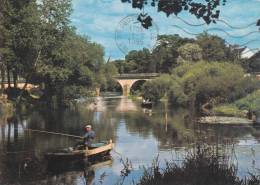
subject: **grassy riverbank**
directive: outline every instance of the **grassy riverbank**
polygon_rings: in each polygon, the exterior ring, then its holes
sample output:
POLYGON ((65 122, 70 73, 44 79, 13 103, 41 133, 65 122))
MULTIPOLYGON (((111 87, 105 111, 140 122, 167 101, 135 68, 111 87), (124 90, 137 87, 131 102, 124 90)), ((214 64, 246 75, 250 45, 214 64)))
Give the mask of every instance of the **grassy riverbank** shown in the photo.
POLYGON ((260 111, 260 90, 257 90, 243 98, 238 100, 233 103, 229 104, 225 104, 214 107, 213 111, 217 114, 227 115, 241 117, 245 117, 248 110, 255 111, 260 111))

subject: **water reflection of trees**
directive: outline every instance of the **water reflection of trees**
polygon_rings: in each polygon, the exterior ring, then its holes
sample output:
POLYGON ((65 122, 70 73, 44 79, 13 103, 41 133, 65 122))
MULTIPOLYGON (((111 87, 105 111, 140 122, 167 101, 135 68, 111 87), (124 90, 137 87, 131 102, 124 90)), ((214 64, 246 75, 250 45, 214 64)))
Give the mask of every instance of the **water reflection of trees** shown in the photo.
POLYGON ((76 141, 72 138, 61 136, 34 132, 26 129, 48 130, 47 131, 66 133, 76 135, 81 135, 86 122, 92 124, 97 134, 97 140, 116 139, 117 120, 116 120, 113 112, 95 112, 79 106, 72 110, 60 110, 56 111, 40 110, 31 110, 22 114, 17 113, 8 117, 2 117, 0 137, 1 145, 0 170, 1 168, 0 182, 7 184, 26 181, 26 184, 31 184, 28 182, 35 180, 40 183, 45 184, 54 184, 67 182, 70 177, 72 183, 82 178, 82 172, 74 172, 61 174, 55 177, 57 179, 52 181, 45 176, 46 171, 45 170, 46 161, 43 155, 48 151, 75 145, 76 141), (28 164, 36 161, 39 162, 39 168, 29 172, 25 170, 25 165, 28 170, 28 164), (37 180, 39 178, 46 179, 42 182, 37 180))
MULTIPOLYGON (((194 118, 189 111, 179 109, 173 110, 169 109, 163 104, 158 104, 150 111, 146 111, 142 112, 140 106, 136 112, 126 108, 127 112, 116 112, 117 105, 127 106, 130 104, 138 108, 138 102, 130 101, 123 101, 124 105, 120 99, 105 100, 103 102, 106 107, 106 111, 97 111, 89 110, 86 106, 82 105, 76 107, 72 110, 59 110, 55 111, 43 110, 34 110, 26 111, 21 114, 18 112, 14 115, 7 115, 0 117, 1 123, 1 127, 0 138, 1 142, 0 149, 2 153, 0 157, 0 169, 6 169, 1 171, 0 182, 7 183, 18 181, 21 182, 21 177, 25 181, 34 176, 44 179, 36 182, 51 184, 69 182, 73 183, 78 180, 82 180, 82 171, 66 172, 56 175, 56 181, 53 175, 47 178, 46 176, 42 177, 42 173, 37 173, 43 169, 36 170, 28 176, 23 168, 26 161, 43 161, 45 152, 59 148, 73 145, 76 141, 72 138, 62 136, 43 134, 44 133, 31 132, 24 129, 28 128, 66 133, 80 136, 86 123, 92 123, 97 135, 97 140, 104 140, 112 138, 115 141, 121 119, 125 122, 126 129, 131 134, 136 134, 144 138, 154 137, 158 140, 160 149, 170 149, 174 147, 184 147, 197 142, 204 142, 210 144, 216 144, 237 143, 242 138, 253 135, 254 137, 259 138, 260 134, 259 128, 249 127, 235 127, 198 125, 193 123, 194 118)), ((44 167, 45 163, 41 163, 40 167, 44 167)))
POLYGON ((144 138, 148 138, 152 134, 159 142, 159 147, 162 149, 169 149, 175 147, 183 147, 188 146, 195 143, 205 143, 213 145, 216 144, 231 144, 238 143, 240 139, 250 136, 256 136, 259 132, 256 128, 252 127, 230 126, 224 126, 218 125, 214 126, 210 125, 200 125, 194 122, 196 118, 190 114, 189 110, 173 110, 165 109, 165 106, 159 105, 153 109, 153 113, 150 117, 149 114, 144 114, 140 112, 131 113, 125 114, 126 124, 127 130, 131 133, 137 133, 144 138))

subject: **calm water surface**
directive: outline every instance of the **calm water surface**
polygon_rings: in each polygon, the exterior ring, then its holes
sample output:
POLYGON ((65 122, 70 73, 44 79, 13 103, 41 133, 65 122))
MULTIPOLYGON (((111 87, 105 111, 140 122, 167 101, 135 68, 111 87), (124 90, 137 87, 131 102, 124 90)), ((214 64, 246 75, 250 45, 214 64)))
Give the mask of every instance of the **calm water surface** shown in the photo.
POLYGON ((247 175, 248 171, 254 171, 260 168, 260 129, 256 127, 242 127, 204 126, 193 123, 194 118, 187 110, 171 109, 166 104, 159 104, 151 110, 140 108, 140 102, 120 97, 105 97, 97 99, 97 104, 82 104, 73 110, 59 111, 55 112, 32 110, 26 113, 18 113, 14 116, 2 115, 0 122, 0 150, 1 154, 0 161, 0 185, 19 184, 29 185, 34 184, 46 184, 50 185, 63 184, 69 185, 98 184, 104 184, 108 185, 123 182, 128 185, 139 179, 143 171, 143 166, 149 167, 153 160, 158 156, 163 168, 164 160, 176 160, 176 162, 180 162, 186 153, 194 148, 194 143, 204 143, 218 147, 220 151, 224 150, 230 154, 233 160, 238 166, 238 174, 241 176, 247 175), (46 152, 65 147, 72 146, 77 142, 74 138, 49 134, 34 132, 26 130, 28 128, 55 132, 59 132, 77 135, 82 135, 82 129, 86 123, 92 123, 97 135, 96 140, 99 141, 111 139, 115 142, 115 151, 111 151, 112 159, 98 163, 86 169, 83 164, 54 164, 55 170, 50 170, 44 156, 46 152), (131 161, 132 167, 131 173, 124 179, 120 175, 123 168, 122 159, 131 161))

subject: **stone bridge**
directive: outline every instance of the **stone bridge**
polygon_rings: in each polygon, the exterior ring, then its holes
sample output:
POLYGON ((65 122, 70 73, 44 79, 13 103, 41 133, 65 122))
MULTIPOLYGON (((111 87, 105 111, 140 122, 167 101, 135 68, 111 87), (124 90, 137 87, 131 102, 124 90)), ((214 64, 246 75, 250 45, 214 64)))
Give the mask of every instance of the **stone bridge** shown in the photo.
POLYGON ((130 90, 134 83, 141 80, 146 80, 144 81, 150 80, 154 78, 159 76, 161 74, 157 73, 139 73, 137 74, 121 74, 114 76, 114 79, 121 85, 123 92, 123 96, 128 96, 130 94, 130 90))

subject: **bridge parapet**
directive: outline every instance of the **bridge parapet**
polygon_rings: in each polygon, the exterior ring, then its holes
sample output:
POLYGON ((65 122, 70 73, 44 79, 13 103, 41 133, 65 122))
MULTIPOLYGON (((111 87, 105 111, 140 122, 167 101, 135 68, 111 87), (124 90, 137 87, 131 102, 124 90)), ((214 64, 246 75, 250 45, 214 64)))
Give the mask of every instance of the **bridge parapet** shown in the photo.
POLYGON ((119 74, 114 76, 114 78, 119 79, 147 79, 154 78, 160 76, 160 74, 158 73, 141 73, 133 74, 129 73, 131 74, 119 74))

